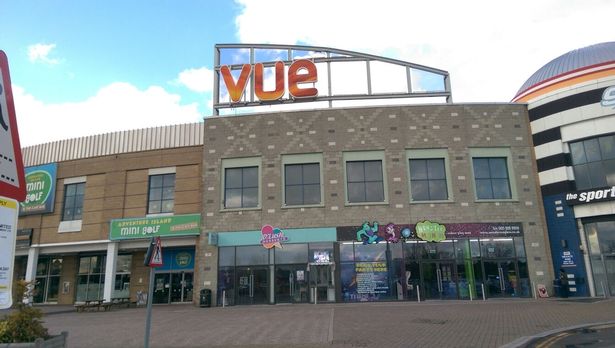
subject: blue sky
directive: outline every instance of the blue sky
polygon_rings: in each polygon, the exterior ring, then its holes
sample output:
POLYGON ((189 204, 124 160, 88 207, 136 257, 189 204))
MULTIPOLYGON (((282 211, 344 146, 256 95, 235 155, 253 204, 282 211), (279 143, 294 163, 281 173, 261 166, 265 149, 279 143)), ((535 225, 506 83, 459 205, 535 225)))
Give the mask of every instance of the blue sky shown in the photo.
POLYGON ((314 0, 299 3, 280 0, 164 1, 0 0, 0 47, 8 56, 22 147, 56 140, 120 130, 199 121, 211 114, 213 51, 215 43, 272 43, 323 46, 374 54, 421 64, 450 71, 454 102, 508 102, 527 78, 545 63, 570 50, 605 41, 613 41, 612 16, 615 11, 615 2, 608 0, 565 1, 559 0, 524 0, 508 3, 479 0, 461 2, 454 0, 425 1, 385 0, 364 3, 348 0, 314 0))

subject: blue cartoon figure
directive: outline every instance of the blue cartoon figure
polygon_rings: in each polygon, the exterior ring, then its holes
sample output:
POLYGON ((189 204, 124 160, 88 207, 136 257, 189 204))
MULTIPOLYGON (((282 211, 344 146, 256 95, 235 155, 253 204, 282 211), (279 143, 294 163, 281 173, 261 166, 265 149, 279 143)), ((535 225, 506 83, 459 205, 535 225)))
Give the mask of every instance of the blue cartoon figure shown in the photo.
POLYGON ((357 241, 362 241, 364 245, 368 244, 377 243, 384 239, 378 235, 378 222, 374 221, 372 226, 370 226, 369 222, 364 222, 361 229, 357 231, 357 241))

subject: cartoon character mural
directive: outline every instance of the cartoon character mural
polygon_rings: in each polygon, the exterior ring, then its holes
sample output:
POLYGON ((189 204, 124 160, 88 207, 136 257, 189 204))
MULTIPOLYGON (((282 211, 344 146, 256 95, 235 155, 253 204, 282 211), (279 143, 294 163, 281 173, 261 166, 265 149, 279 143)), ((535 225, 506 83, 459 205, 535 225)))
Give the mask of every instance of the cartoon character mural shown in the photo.
POLYGON ((397 243, 400 239, 398 235, 399 235, 398 229, 396 225, 392 223, 390 223, 385 226, 385 231, 386 241, 393 243, 397 243))
POLYGON ((357 231, 357 241, 362 241, 364 245, 368 244, 379 243, 383 238, 378 235, 378 230, 379 224, 375 220, 371 226, 366 220, 363 224, 361 229, 357 231))

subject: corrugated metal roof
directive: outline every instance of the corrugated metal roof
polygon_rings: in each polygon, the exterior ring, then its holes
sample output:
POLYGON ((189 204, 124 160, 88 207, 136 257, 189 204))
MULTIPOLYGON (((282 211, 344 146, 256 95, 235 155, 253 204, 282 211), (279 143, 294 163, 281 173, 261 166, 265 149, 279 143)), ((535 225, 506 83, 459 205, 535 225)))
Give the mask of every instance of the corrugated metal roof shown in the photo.
POLYGON ((521 86, 516 95, 520 94, 529 88, 554 77, 582 68, 608 62, 615 61, 615 42, 605 42, 573 50, 562 55, 554 59, 539 69, 521 86))
POLYGON ((204 125, 201 123, 182 124, 140 129, 136 129, 63 140, 22 148, 22 153, 25 166, 30 166, 48 163, 115 154, 163 149, 192 146, 202 146, 204 137, 204 125))

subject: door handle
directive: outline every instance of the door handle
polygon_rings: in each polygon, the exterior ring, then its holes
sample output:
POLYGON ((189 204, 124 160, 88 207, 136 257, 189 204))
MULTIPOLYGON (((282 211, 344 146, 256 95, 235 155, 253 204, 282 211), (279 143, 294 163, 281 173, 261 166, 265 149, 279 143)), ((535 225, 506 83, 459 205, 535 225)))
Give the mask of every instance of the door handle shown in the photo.
POLYGON ((254 296, 254 276, 252 273, 250 276, 250 283, 249 292, 249 296, 252 297, 254 296))
POLYGON ((505 291, 504 274, 503 269, 500 267, 498 267, 498 271, 500 276, 500 282, 501 290, 504 291, 505 291))

